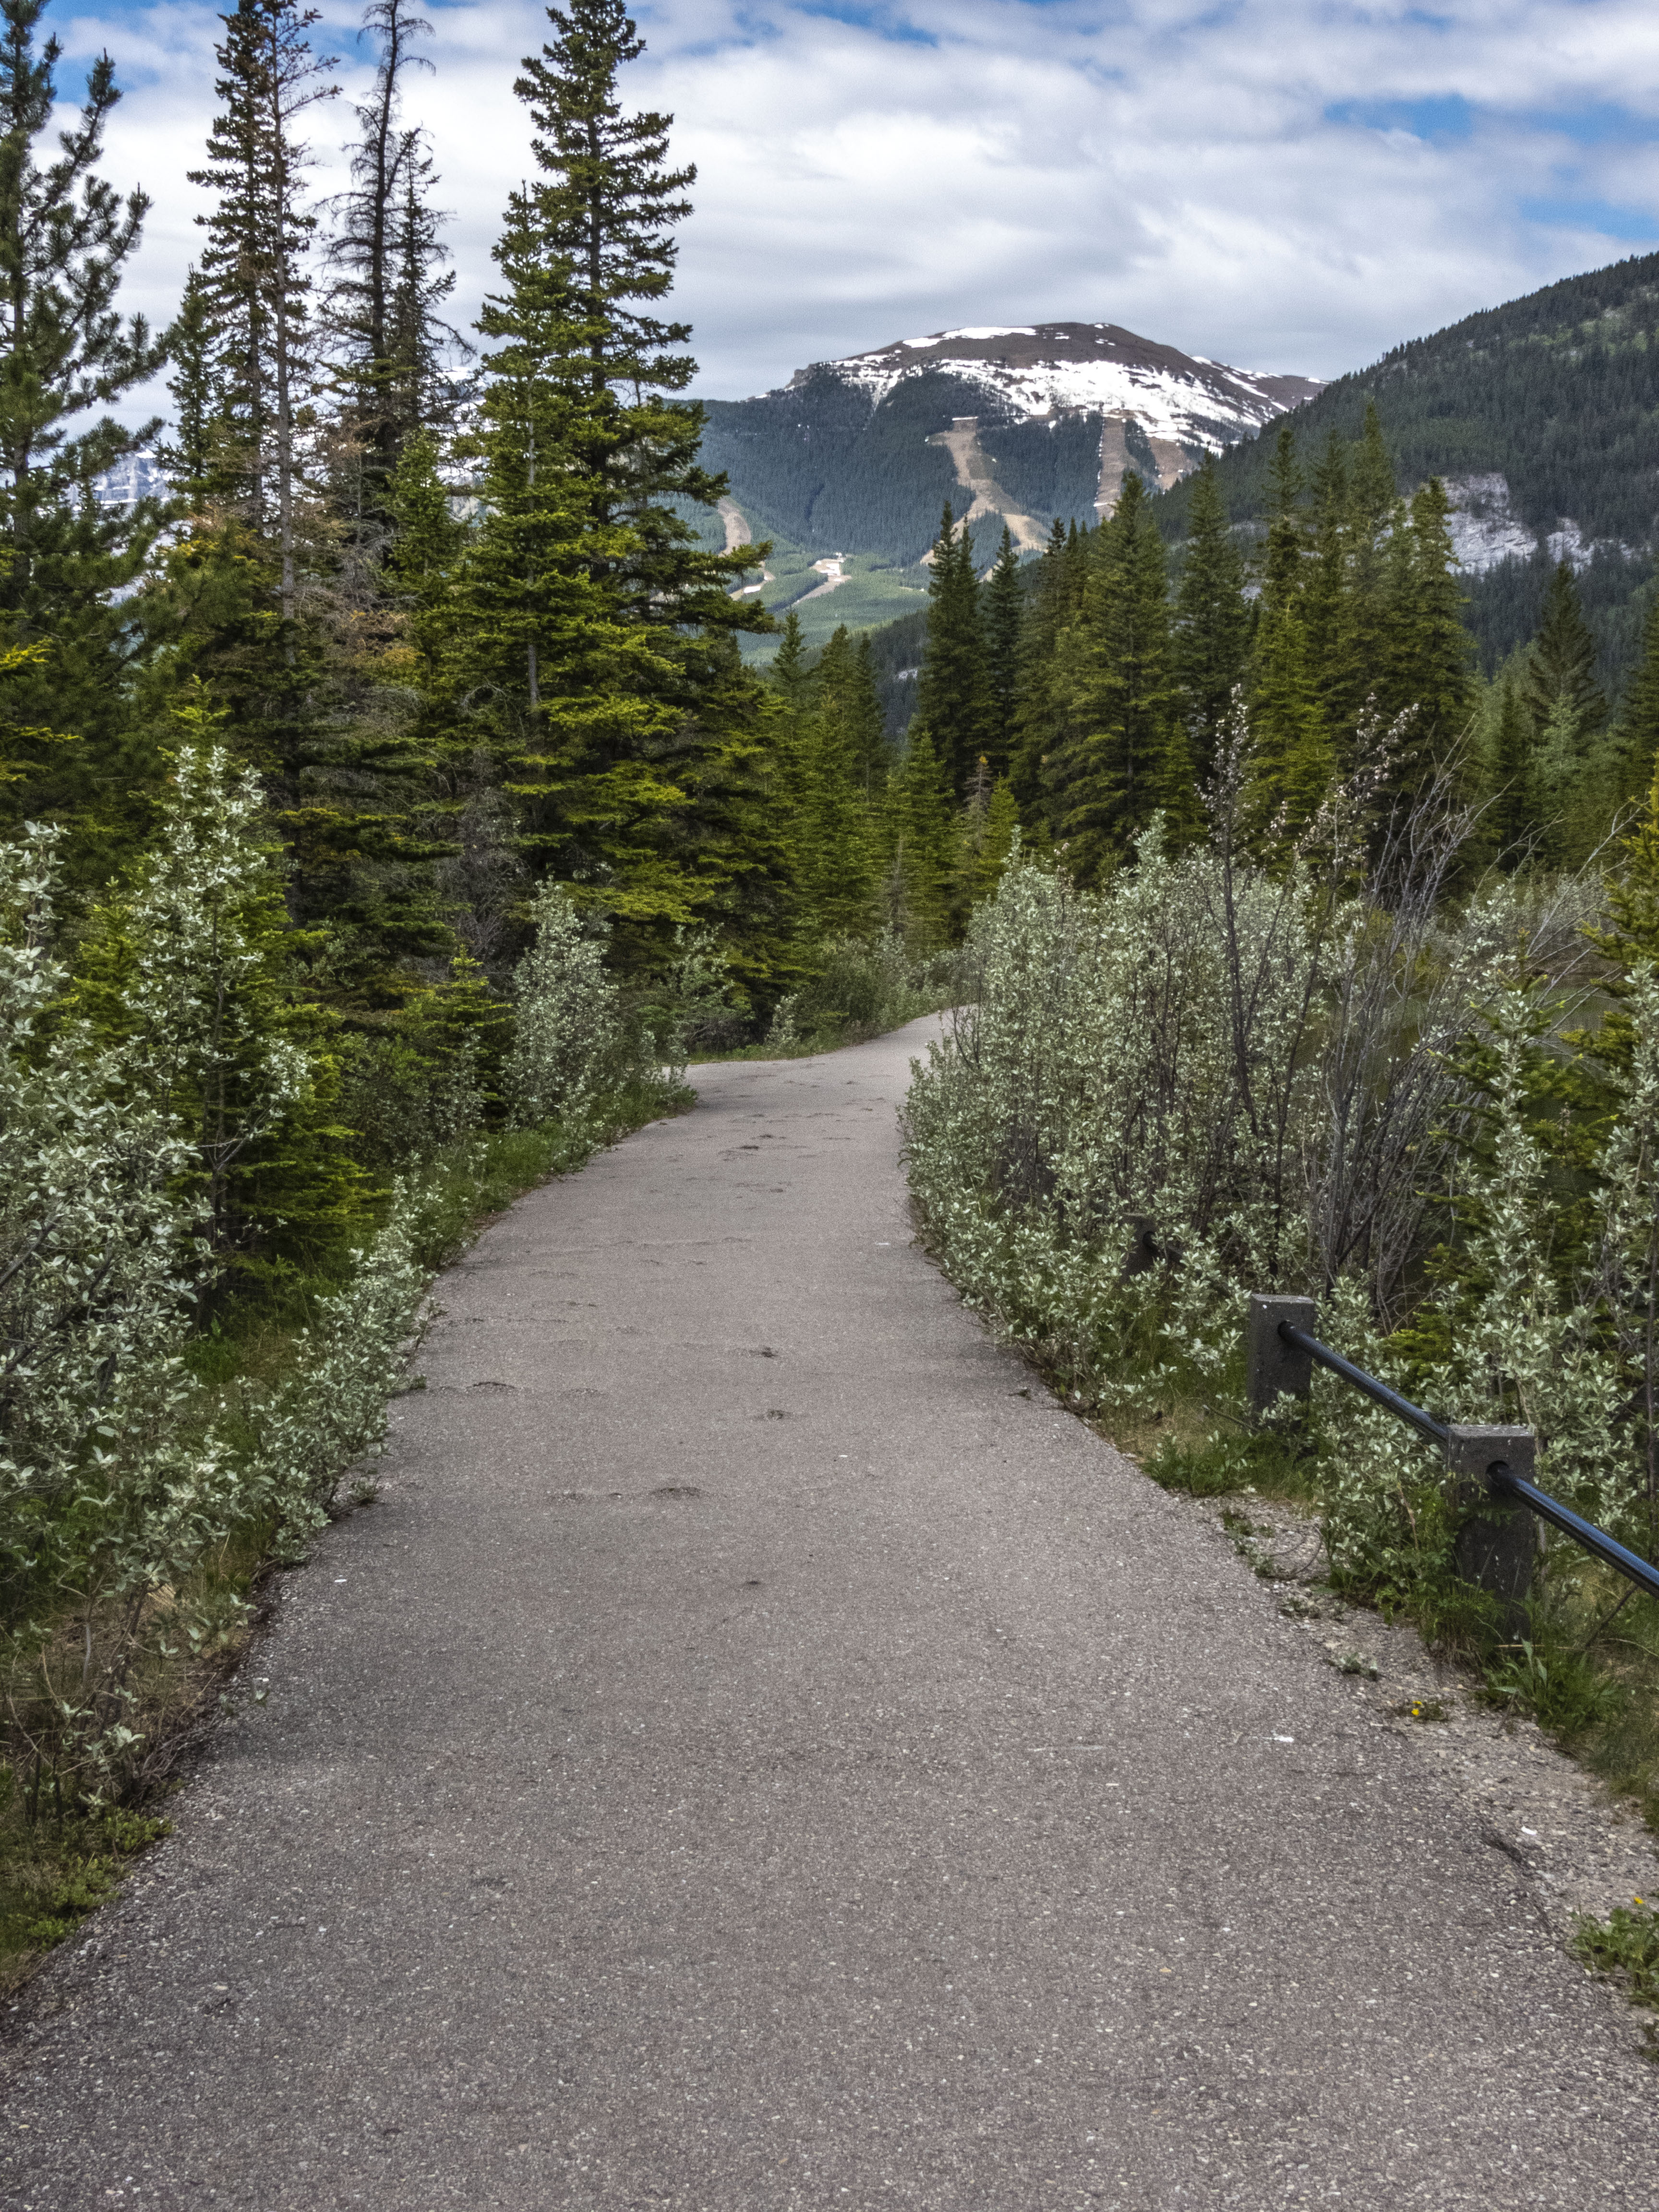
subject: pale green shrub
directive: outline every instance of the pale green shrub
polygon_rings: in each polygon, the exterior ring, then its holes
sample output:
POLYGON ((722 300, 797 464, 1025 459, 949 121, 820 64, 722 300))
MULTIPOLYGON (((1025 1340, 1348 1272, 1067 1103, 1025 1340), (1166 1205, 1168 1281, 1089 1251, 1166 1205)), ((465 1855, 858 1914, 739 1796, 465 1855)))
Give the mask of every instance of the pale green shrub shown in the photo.
POLYGON ((629 1072, 630 1048, 618 986, 605 968, 605 933, 601 922, 584 917, 565 888, 549 882, 540 888, 531 909, 535 940, 517 967, 513 983, 517 1023, 504 1067, 504 1083, 512 1117, 521 1127, 561 1117, 578 1120, 629 1072))
POLYGON ((1302 1279, 1310 1249, 1302 1170, 1317 1114, 1317 1081, 1304 1062, 1316 952, 1297 880, 1278 884, 1207 849, 1171 859, 1155 828, 1105 892, 1085 894, 1051 871, 1019 862, 973 921, 963 963, 962 1008, 913 1086, 906 1114, 913 1188, 955 1279, 1020 1334, 1042 1340, 1090 1395, 1105 1398, 1146 1383, 1129 1376, 1130 1350, 1156 1306, 1172 1347, 1207 1370, 1222 1362, 1244 1289, 1302 1279))

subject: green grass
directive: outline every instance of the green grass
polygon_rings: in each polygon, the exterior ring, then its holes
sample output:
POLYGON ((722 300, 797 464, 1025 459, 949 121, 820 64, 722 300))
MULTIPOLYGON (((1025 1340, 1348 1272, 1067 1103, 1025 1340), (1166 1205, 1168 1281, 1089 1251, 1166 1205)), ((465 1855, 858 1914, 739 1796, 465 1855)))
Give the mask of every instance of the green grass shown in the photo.
MULTIPOLYGON (((1632 2002, 1659 2012, 1659 1909, 1638 1897, 1629 1907, 1614 1907, 1604 1923, 1587 1915, 1578 1918, 1573 1946, 1581 1960, 1594 1971, 1619 1980, 1632 2002)), ((1649 2037, 1659 2045, 1659 2021, 1648 2026, 1649 2037)))
MULTIPOLYGON (((808 648, 823 646, 842 623, 854 631, 876 628, 927 605, 927 570, 919 566, 895 568, 864 553, 850 550, 845 554, 846 582, 820 598, 806 599, 827 580, 813 565, 825 554, 775 537, 765 565, 772 578, 759 595, 764 606, 780 617, 793 606, 808 648)), ((746 658, 764 663, 777 651, 776 634, 745 637, 741 643, 746 658)), ((766 534, 753 516, 750 517, 757 540, 766 534)))

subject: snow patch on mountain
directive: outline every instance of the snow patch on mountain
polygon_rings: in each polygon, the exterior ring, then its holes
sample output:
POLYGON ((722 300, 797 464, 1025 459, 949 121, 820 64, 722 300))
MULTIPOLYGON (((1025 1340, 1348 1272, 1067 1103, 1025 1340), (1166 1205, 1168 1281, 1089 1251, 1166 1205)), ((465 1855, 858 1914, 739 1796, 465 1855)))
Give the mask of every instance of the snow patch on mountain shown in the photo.
POLYGON ((1150 437, 1196 451, 1218 452, 1323 387, 1312 380, 1239 370, 1200 356, 1188 356, 1110 324, 1067 324, 1032 325, 978 325, 913 337, 797 373, 793 385, 827 373, 861 390, 878 407, 902 384, 919 376, 948 374, 983 396, 1005 419, 1040 420, 1090 413, 1133 418, 1150 437))

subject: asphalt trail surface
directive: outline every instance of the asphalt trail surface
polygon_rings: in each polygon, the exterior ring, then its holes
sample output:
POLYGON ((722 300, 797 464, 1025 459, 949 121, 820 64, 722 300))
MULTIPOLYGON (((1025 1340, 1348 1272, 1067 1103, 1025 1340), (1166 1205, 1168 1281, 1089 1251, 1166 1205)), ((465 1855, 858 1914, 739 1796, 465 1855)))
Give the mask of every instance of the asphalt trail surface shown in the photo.
POLYGON ((1 2203, 51 2212, 107 2207, 752 2212, 904 2206, 1003 2212, 1064 2207, 1644 2208, 1659 2204, 1659 2085, 1620 2009, 1546 1935, 1520 1869, 1438 1781, 1413 1741, 1370 1717, 1221 1539, 1066 1414, 967 1311, 911 1240, 895 1119, 923 1026, 822 1060, 696 1070, 701 1103, 523 1200, 450 1275, 422 1362, 428 1388, 402 1401, 382 1499, 330 1531, 239 1681, 245 1704, 177 1802, 177 1832, 11 2014, 1 2203))

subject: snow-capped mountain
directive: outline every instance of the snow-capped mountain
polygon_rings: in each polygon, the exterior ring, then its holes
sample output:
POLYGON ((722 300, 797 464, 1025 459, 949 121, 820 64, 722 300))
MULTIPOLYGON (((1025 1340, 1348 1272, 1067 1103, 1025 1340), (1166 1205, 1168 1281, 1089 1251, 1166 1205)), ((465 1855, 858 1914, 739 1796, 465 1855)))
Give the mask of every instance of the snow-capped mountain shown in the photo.
MULTIPOLYGON (((1028 420, 1078 412, 1133 417, 1160 443, 1217 452, 1322 389, 1322 384, 1299 376, 1250 373, 1186 354, 1109 324, 1061 323, 1021 326, 975 326, 901 340, 868 353, 817 366, 868 392, 878 405, 905 379, 949 374, 1028 420)), ((816 372, 798 371, 790 388, 799 386, 816 372)))
POLYGON ((130 507, 143 497, 165 500, 171 496, 171 486, 155 457, 139 451, 126 456, 95 480, 95 493, 100 506, 130 507))
POLYGON ((1055 517, 1092 520, 1115 505, 1126 471, 1134 468, 1150 488, 1167 489, 1210 453, 1219 453, 1323 388, 1304 376, 1240 370, 1100 321, 973 326, 912 337, 799 370, 784 387, 744 402, 710 404, 707 459, 730 475, 733 500, 757 526, 810 547, 853 547, 893 562, 915 562, 932 538, 944 499, 991 532, 1006 524, 1023 546, 1041 543, 1055 517))

